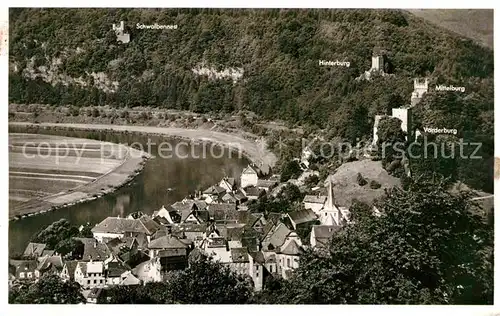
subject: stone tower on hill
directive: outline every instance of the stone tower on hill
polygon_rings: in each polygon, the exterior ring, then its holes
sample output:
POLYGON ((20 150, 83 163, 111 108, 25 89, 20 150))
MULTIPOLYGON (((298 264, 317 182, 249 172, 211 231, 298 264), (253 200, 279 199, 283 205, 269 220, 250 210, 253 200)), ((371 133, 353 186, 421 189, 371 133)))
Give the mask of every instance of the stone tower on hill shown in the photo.
POLYGON ((419 103, 424 95, 424 94, 428 92, 428 85, 429 81, 427 77, 423 80, 417 78, 415 79, 414 80, 414 91, 412 92, 411 99, 411 104, 410 106, 412 107, 419 103))
POLYGON ((401 128, 403 132, 407 133, 408 137, 411 137, 411 130, 410 130, 412 126, 412 115, 411 108, 393 108, 392 111, 392 117, 398 118, 401 122, 401 128))
POLYGON ((379 55, 375 56, 372 56, 372 63, 371 70, 382 71, 383 73, 384 69, 384 57, 379 55))

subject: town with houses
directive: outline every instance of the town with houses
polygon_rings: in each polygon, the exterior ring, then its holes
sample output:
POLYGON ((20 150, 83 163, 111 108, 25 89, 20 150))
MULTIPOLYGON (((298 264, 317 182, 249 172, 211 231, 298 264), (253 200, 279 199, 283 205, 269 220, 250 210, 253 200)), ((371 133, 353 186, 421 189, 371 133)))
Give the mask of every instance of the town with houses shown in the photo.
MULTIPOLYGON (((416 10, 323 10, 180 8, 164 11, 157 9, 80 9, 16 8, 10 10, 9 83, 9 304, 119 304, 377 304, 474 305, 494 303, 494 171, 493 32, 493 16, 479 20, 479 10, 416 10), (191 149, 192 156, 175 155, 165 162, 134 145, 143 145, 147 137, 170 142, 239 150, 240 158, 212 157, 202 163, 191 149), (127 158, 102 149, 107 145, 127 142, 127 158), (60 161, 60 145, 69 140, 75 144, 60 161), (489 32, 491 42, 476 38, 489 32), (49 152, 42 164, 40 148, 49 152), (465 26, 466 32, 449 21, 465 26)), ((162 150, 148 139, 148 151, 162 150)))
POLYGON ((333 190, 333 184, 329 182, 327 195, 318 194, 305 196, 303 200, 304 209, 287 213, 250 213, 247 204, 266 194, 274 194, 280 189, 278 175, 262 179, 260 170, 252 164, 243 170, 240 179, 225 177, 218 183, 197 194, 167 206, 162 206, 152 214, 132 214, 125 218, 108 217, 91 229, 93 238, 78 238, 85 246, 82 260, 68 261, 41 243, 29 243, 22 255, 29 260, 10 260, 11 271, 10 275, 11 281, 17 279, 37 280, 45 274, 57 274, 64 280, 71 280, 80 284, 88 303, 95 303, 101 289, 115 285, 135 285, 164 280, 169 271, 179 270, 187 267, 191 258, 203 253, 228 266, 236 273, 249 276, 252 280, 256 291, 261 290, 266 276, 271 275, 287 279, 299 263, 299 256, 307 248, 320 249, 326 245, 329 238, 343 225, 349 223, 349 209, 336 205, 333 190), (309 240, 302 240, 295 231, 300 227, 310 227, 309 240))
MULTIPOLYGON (((281 183, 279 175, 264 174, 258 166, 250 164, 242 172, 240 178, 224 177, 216 184, 170 205, 162 206, 152 214, 133 213, 126 217, 108 217, 91 229, 93 238, 77 238, 85 245, 82 260, 64 260, 62 256, 40 243, 29 243, 23 254, 24 260, 10 260, 10 280, 37 280, 45 274, 57 274, 61 278, 79 283, 88 303, 96 303, 102 289, 117 285, 136 285, 167 280, 168 272, 185 269, 189 264, 191 258, 204 254, 239 274, 252 278, 255 292, 262 290, 265 279, 270 275, 288 280, 299 265, 299 257, 306 249, 321 250, 327 247, 329 238, 344 225, 352 224, 349 208, 336 203, 334 192, 335 183, 328 177, 323 186, 311 188, 302 199, 302 208, 288 213, 252 213, 247 206, 265 195, 276 196, 289 181, 303 187, 305 177, 315 173, 307 168, 311 152, 309 148, 304 148, 300 164, 304 172, 300 178, 281 183), (306 239, 301 239, 297 232, 300 228, 308 231, 306 239)), ((401 129, 407 133, 411 128, 411 110, 428 90, 428 79, 415 79, 410 106, 392 109, 392 116, 401 120, 401 129)), ((379 55, 372 58, 372 68, 367 74, 380 71, 383 61, 379 55)), ((372 143, 376 144, 378 123, 385 115, 376 115, 372 143)), ((375 205, 372 210, 375 217, 381 215, 375 205)))

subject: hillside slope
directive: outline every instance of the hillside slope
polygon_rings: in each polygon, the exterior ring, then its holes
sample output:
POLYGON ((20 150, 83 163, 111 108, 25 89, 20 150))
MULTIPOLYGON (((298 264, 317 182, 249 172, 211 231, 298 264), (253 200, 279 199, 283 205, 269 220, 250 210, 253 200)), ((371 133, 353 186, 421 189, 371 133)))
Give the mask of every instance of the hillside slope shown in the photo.
POLYGON ((266 118, 313 124, 321 127, 336 126, 335 133, 353 139, 370 133, 372 114, 384 112, 390 107, 406 103, 412 88, 412 77, 430 75, 432 82, 470 84, 470 89, 486 100, 491 99, 487 105, 492 107, 493 63, 492 51, 456 37, 406 12, 391 10, 298 10, 134 9, 10 9, 10 101, 14 103, 37 103, 86 105, 109 104, 120 106, 150 105, 204 112, 248 109, 266 118), (375 78, 370 82, 353 80, 370 67, 373 51, 386 55, 385 70, 395 76, 375 78), (131 39, 129 44, 118 44, 111 25, 123 20, 131 39), (178 25, 176 30, 136 29, 136 23, 178 25), (319 60, 348 61, 350 66, 319 66, 319 60), (348 125, 353 119, 359 126, 353 132, 348 125), (357 113, 365 113, 366 118, 358 122, 357 113))
POLYGON ((493 51, 402 10, 370 10, 208 9, 117 9, 10 9, 9 99, 10 103, 40 103, 66 106, 109 105, 119 107, 150 106, 206 113, 224 113, 248 110, 267 120, 281 120, 315 130, 325 128, 328 136, 340 137, 351 142, 371 138, 374 114, 390 114, 390 109, 408 104, 415 77, 429 77, 430 89, 415 110, 415 126, 458 129, 460 135, 479 135, 485 159, 460 161, 457 178, 479 189, 491 191, 493 167, 489 160, 493 155, 493 51), (382 68, 387 76, 375 75, 369 80, 355 80, 371 67, 372 54, 385 56, 382 68), (130 34, 130 43, 118 43, 112 25, 124 20, 125 32, 130 34), (440 92, 433 89, 439 84, 463 87, 463 92, 440 92), (139 29, 136 24, 155 25, 176 25, 168 29, 139 29), (320 61, 339 62, 334 65, 322 65, 320 61))
POLYGON ((493 14, 493 9, 408 9, 409 12, 430 22, 473 40, 493 50, 494 35, 493 14))

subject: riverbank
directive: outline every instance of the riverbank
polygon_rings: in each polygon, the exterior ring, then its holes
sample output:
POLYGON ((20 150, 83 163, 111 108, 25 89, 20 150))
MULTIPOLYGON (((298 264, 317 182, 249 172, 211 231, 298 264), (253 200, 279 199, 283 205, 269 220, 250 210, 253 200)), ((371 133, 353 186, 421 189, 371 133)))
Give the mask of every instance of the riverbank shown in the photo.
POLYGON ((128 184, 141 172, 150 155, 139 150, 121 145, 91 140, 50 135, 10 134, 9 163, 9 220, 15 220, 59 209, 92 200, 113 192, 128 184), (115 153, 117 157, 102 158, 105 150, 115 153), (71 149, 60 155, 63 145, 71 149))
POLYGON ((265 140, 261 138, 254 141, 245 138, 239 135, 220 132, 202 129, 190 129, 171 127, 157 127, 149 126, 127 125, 95 124, 55 123, 40 123, 36 124, 29 122, 9 122, 9 126, 57 129, 92 131, 105 131, 127 133, 136 133, 146 135, 163 136, 182 139, 197 142, 209 142, 237 151, 254 163, 265 173, 269 172, 272 167, 276 164, 277 158, 272 152, 268 150, 265 140))

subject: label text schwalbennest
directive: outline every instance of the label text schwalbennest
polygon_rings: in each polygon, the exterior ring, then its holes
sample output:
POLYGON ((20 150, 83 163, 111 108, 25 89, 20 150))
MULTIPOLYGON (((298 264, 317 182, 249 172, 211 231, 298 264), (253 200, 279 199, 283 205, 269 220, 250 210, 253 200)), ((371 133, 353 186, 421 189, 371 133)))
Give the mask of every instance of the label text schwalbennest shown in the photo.
POLYGON ((136 26, 137 29, 177 29, 178 27, 178 25, 161 25, 157 23, 155 23, 151 25, 146 25, 141 23, 137 23, 136 26))

